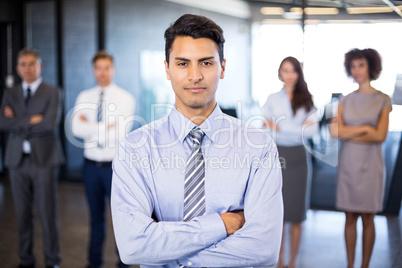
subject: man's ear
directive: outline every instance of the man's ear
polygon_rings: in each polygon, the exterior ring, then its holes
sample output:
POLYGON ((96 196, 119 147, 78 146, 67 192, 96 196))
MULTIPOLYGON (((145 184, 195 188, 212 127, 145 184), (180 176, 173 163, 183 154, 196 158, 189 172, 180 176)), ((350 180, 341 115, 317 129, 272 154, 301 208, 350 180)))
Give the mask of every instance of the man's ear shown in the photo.
POLYGON ((223 79, 224 78, 224 74, 226 65, 226 59, 223 59, 221 66, 221 72, 220 79, 223 79))
POLYGON ((169 65, 167 61, 165 59, 164 63, 165 65, 165 69, 166 75, 168 80, 170 80, 169 67, 169 65))

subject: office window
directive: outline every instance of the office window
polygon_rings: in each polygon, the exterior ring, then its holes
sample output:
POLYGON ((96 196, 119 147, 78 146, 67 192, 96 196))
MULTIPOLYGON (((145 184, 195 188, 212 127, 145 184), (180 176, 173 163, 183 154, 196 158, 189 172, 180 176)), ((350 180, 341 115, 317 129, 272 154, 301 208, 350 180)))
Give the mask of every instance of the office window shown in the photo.
POLYGON ((305 26, 304 36, 300 25, 253 25, 253 34, 252 95, 262 106, 268 95, 281 89, 282 84, 277 77, 277 70, 282 59, 288 56, 293 56, 303 63, 305 77, 317 107, 322 107, 330 101, 332 93, 341 93, 345 95, 358 88, 352 79, 346 77, 343 65, 344 54, 352 48, 373 48, 379 51, 383 60, 383 70, 379 79, 371 84, 391 97, 394 89, 397 74, 402 74, 402 54, 399 49, 402 44, 402 22, 388 22, 352 23, 323 23, 305 26))

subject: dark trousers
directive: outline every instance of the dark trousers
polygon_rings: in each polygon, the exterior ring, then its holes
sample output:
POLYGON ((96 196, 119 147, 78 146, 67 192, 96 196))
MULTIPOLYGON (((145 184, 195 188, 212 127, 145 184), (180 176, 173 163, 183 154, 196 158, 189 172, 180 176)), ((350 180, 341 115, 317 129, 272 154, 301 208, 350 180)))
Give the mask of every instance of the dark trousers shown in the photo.
MULTIPOLYGON (((83 175, 86 194, 90 212, 90 236, 88 261, 92 267, 101 267, 103 262, 102 253, 104 245, 106 229, 105 213, 107 204, 105 202, 109 203, 111 192, 112 170, 112 166, 110 165, 97 166, 92 161, 85 160, 83 171, 83 175)), ((120 262, 119 260, 117 267, 130 267, 120 262)))
POLYGON ((61 260, 59 246, 57 215, 57 180, 55 167, 39 167, 33 162, 31 158, 27 156, 22 159, 21 167, 9 170, 11 187, 13 196, 17 220, 18 230, 18 254, 22 265, 30 265, 35 263, 35 257, 33 254, 34 224, 33 205, 36 205, 43 233, 43 247, 46 266, 50 266, 58 264, 61 260))

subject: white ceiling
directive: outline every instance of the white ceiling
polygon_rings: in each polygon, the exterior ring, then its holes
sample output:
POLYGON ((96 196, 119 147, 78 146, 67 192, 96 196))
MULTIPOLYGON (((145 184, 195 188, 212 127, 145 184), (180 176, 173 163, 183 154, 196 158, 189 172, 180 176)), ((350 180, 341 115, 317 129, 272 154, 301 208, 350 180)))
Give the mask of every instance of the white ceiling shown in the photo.
POLYGON ((398 12, 381 13, 361 14, 349 14, 346 12, 346 8, 353 7, 390 7, 390 5, 398 6, 402 6, 402 1, 375 0, 242 0, 250 5, 252 14, 251 19, 254 21, 262 21, 269 18, 273 18, 273 16, 268 17, 263 15, 259 12, 260 8, 265 6, 269 7, 278 6, 284 8, 286 12, 292 7, 301 7, 303 2, 305 2, 306 7, 335 7, 339 9, 339 14, 335 16, 327 16, 323 15, 319 16, 310 16, 308 17, 322 20, 326 18, 334 20, 386 20, 390 19, 395 20, 401 20, 402 12, 398 10, 398 12))
MULTIPOLYGON (((386 1, 378 0, 323 0, 306 0, 307 6, 330 7, 336 7, 340 8, 351 7, 370 7, 389 6, 384 2, 386 1)), ((245 0, 243 1, 250 2, 268 3, 275 4, 280 4, 301 5, 302 0, 271 0, 245 0)), ((402 1, 388 1, 396 5, 394 6, 402 5, 402 1)))
MULTIPOLYGON (((402 1, 376 0, 201 0, 165 0, 171 2, 212 11, 245 19, 250 19, 253 21, 261 21, 267 18, 259 12, 261 7, 266 6, 280 6, 288 9, 291 7, 300 7, 303 1, 306 1, 306 7, 337 7, 341 13, 336 17, 339 19, 360 19, 364 20, 371 19, 401 19, 401 16, 394 12, 389 13, 362 15, 350 15, 345 12, 346 7, 388 7, 387 3, 384 2, 387 1, 396 6, 402 6, 402 1)), ((322 15, 320 18, 324 18, 322 15)))

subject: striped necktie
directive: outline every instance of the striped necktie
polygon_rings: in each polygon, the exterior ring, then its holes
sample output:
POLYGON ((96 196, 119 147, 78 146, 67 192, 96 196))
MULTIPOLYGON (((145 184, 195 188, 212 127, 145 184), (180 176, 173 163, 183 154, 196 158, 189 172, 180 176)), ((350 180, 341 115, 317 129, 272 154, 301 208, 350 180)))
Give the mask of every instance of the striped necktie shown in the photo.
POLYGON ((97 120, 98 122, 102 121, 103 117, 103 105, 104 93, 102 90, 100 93, 99 103, 98 103, 97 120))
POLYGON ((205 213, 205 164, 203 156, 201 150, 201 143, 204 133, 201 129, 197 127, 192 130, 189 134, 193 141, 193 148, 190 156, 187 162, 186 167, 185 179, 184 188, 184 213, 183 217, 184 221, 188 221, 197 216, 204 215, 205 213))

